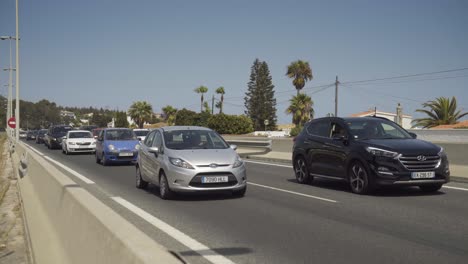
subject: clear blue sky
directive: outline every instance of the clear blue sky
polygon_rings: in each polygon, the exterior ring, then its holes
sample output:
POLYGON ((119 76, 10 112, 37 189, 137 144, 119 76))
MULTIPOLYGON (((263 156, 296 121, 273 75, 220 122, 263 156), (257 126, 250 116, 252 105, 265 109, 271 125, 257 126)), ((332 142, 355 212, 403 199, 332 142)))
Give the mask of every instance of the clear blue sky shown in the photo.
MULTIPOLYGON (((20 0, 20 25, 21 95, 24 100, 37 101, 44 98, 65 106, 95 106, 126 110, 133 101, 144 100, 151 102, 156 113, 167 104, 180 108, 199 109, 199 98, 192 90, 202 84, 209 88, 208 98, 218 86, 224 86, 226 91, 226 112, 234 114, 243 113, 243 99, 253 61, 257 58, 268 62, 277 94, 279 123, 289 123, 291 118, 284 113, 289 98, 296 93, 290 79, 285 76, 286 66, 291 62, 298 59, 309 61, 313 69, 314 79, 306 84, 306 88, 333 83, 337 74, 342 82, 468 67, 468 1, 443 0, 395 1, 207 1, 162 1, 86 0, 74 1, 52 0, 20 0)), ((468 70, 416 78, 411 82, 391 82, 340 87, 339 114, 344 116, 363 111, 375 106, 380 110, 394 111, 398 101, 402 103, 405 114, 415 115, 414 111, 423 102, 439 96, 457 96, 461 108, 468 112, 468 70), (421 80, 456 76, 463 77, 421 81, 421 80), (391 96, 405 97, 400 99, 391 96)), ((317 118, 334 111, 334 87, 314 94, 317 88, 304 89, 314 99, 317 118)), ((14 0, 1 0, 0 5, 0 35, 15 35, 14 0)), ((0 45, 0 67, 7 67, 8 42, 2 41, 0 45)), ((6 75, 3 71, 0 75, 1 93, 5 94, 6 75)))

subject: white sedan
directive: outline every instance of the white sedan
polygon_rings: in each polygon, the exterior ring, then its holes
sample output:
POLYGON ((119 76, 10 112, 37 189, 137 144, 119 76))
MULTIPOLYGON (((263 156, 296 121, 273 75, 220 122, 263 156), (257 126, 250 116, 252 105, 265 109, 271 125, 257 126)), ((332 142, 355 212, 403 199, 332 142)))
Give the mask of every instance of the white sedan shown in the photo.
POLYGON ((88 152, 92 153, 95 152, 96 145, 94 137, 90 131, 82 130, 72 130, 67 132, 67 135, 63 137, 62 144, 62 153, 67 154, 77 152, 88 152))

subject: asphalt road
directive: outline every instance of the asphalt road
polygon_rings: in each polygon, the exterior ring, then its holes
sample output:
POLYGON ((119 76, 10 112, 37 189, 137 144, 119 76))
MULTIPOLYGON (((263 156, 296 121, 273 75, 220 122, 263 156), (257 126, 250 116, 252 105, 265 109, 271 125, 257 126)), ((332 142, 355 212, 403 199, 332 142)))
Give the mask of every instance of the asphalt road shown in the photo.
POLYGON ((344 183, 331 181, 317 181, 312 185, 301 185, 295 182, 292 169, 288 167, 253 163, 247 163, 249 185, 245 198, 234 198, 228 194, 192 195, 182 196, 170 201, 161 200, 158 196, 158 190, 152 186, 146 191, 134 188, 134 166, 117 166, 105 167, 95 163, 94 155, 63 155, 60 150, 49 150, 43 146, 27 142, 46 156, 74 170, 96 184, 88 184, 60 168, 78 183, 158 242, 181 255, 191 263, 212 263, 209 257, 218 254, 236 263, 442 263, 468 263, 468 184, 452 183, 447 185, 461 189, 444 188, 438 193, 430 195, 420 192, 418 188, 386 189, 369 196, 361 196, 350 193, 344 183), (209 250, 195 252, 169 234, 163 231, 117 202, 110 197, 120 197, 209 248, 209 250))

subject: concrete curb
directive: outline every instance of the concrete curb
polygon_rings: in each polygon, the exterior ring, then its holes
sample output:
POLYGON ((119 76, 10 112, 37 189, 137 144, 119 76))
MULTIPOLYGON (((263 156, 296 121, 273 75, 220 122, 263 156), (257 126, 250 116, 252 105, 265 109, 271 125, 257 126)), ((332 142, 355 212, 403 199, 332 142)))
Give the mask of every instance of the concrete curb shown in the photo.
POLYGON ((18 167, 17 174, 22 166, 25 172, 24 176, 20 181, 21 192, 25 207, 36 263, 139 263, 182 263, 180 260, 125 219, 73 181, 41 156, 26 148, 23 143, 18 143, 16 147, 15 167, 18 167), (18 160, 22 155, 25 168, 18 160))
POLYGON ((28 220, 26 216, 25 205, 23 200, 20 185, 20 181, 21 179, 19 171, 19 166, 15 166, 15 164, 21 164, 17 157, 14 153, 14 149, 10 148, 11 143, 11 138, 7 138, 10 149, 9 152, 9 156, 10 160, 17 182, 16 182, 18 193, 18 199, 21 206, 21 212, 23 220, 23 229, 26 245, 27 262, 30 264, 34 264, 36 263, 33 249, 31 236, 29 228, 28 220))

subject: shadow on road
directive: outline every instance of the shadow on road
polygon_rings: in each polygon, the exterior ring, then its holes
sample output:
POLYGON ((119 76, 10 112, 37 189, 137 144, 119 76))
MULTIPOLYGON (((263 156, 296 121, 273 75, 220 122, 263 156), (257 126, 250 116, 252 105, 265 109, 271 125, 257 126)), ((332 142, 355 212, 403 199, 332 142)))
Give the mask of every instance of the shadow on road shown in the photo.
MULTIPOLYGON (((231 191, 204 191, 203 193, 197 192, 199 193, 178 193, 170 200, 175 201, 184 201, 188 202, 195 201, 212 201, 221 200, 240 199, 237 197, 233 196, 231 191)), ((159 189, 156 185, 149 184, 149 186, 145 189, 146 193, 160 197, 159 189)), ((246 195, 248 195, 248 191, 247 193, 246 195)))
MULTIPOLYGON (((422 191, 417 187, 413 186, 387 186, 385 187, 380 187, 371 193, 370 196, 380 197, 384 197, 421 196, 430 196, 441 195, 446 194, 442 191, 439 191, 431 193, 426 193, 422 191)), ((314 178, 313 182, 309 185, 313 186, 326 189, 351 193, 348 183, 342 181, 336 180, 330 180, 324 179, 314 178)), ((287 179, 287 181, 299 184, 295 178, 290 178, 292 179, 287 179)))
POLYGON ((191 250, 178 252, 180 255, 185 256, 189 256, 208 255, 213 255, 213 251, 217 254, 225 256, 242 255, 252 253, 253 251, 252 249, 243 247, 224 247, 220 248, 216 248, 209 250, 205 250, 193 251, 191 250))

